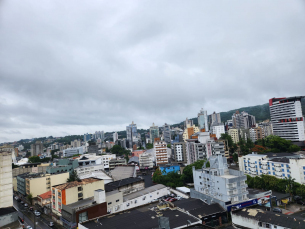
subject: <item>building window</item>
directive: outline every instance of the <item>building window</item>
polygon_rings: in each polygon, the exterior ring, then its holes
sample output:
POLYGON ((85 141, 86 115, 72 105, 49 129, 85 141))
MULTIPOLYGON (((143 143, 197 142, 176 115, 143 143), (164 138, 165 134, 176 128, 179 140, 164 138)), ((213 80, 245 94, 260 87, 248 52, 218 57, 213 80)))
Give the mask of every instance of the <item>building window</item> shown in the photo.
POLYGON ((270 228, 270 224, 266 223, 266 228, 270 228))
POLYGON ((79 223, 83 222, 88 220, 88 213, 86 212, 82 212, 84 213, 80 213, 79 216, 79 223))
POLYGON ((112 204, 112 202, 108 202, 108 205, 112 204))
POLYGON ((119 199, 117 199, 116 202, 119 202, 119 199))
POLYGON ((82 191, 82 187, 78 187, 78 191, 82 191))

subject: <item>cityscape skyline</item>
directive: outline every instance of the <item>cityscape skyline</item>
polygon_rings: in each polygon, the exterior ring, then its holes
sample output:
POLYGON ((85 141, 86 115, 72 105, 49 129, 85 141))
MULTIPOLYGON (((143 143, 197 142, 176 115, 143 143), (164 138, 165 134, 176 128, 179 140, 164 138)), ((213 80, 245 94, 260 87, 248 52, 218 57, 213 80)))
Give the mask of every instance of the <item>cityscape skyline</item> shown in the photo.
POLYGON ((142 1, 123 2, 96 2, 72 4, 53 1, 49 2, 40 1, 32 4, 12 0, 1 3, 0 41, 1 47, 0 60, 2 64, 0 71, 0 142, 14 141, 18 139, 52 135, 61 136, 72 134, 81 134, 99 129, 106 131, 122 130, 133 120, 138 124, 138 128, 148 129, 152 122, 160 126, 166 123, 176 123, 188 117, 195 117, 201 107, 208 111, 222 112, 241 107, 267 103, 269 99, 274 97, 302 95, 305 79, 303 75, 304 70, 305 30, 304 4, 297 1, 278 1, 275 6, 273 1, 255 2, 237 1, 226 6, 215 2, 195 2, 191 4, 180 2, 175 4, 175 11, 172 10, 172 4, 161 2, 146 3, 142 1))

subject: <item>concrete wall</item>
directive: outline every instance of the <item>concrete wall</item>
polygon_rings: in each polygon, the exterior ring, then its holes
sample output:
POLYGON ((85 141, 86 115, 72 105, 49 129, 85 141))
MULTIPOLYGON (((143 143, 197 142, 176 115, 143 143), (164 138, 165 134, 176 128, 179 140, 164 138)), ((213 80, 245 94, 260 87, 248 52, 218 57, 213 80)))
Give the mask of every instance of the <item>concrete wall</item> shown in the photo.
POLYGON ((13 191, 12 166, 12 153, 10 152, 1 152, 0 155, 0 208, 10 207, 13 206, 12 189, 13 191))
MULTIPOLYGON (((121 206, 119 205, 123 204, 123 196, 122 192, 117 192, 115 193, 114 193, 110 195, 106 193, 107 210, 107 211, 111 211, 111 213, 114 213, 116 210, 115 211, 116 206, 121 206)), ((120 209, 116 209, 118 210, 120 209)))
POLYGON ((191 198, 194 198, 203 200, 204 202, 208 204, 217 203, 221 205, 224 209, 227 209, 227 206, 226 206, 224 201, 220 200, 204 194, 193 189, 190 189, 190 194, 191 198))
MULTIPOLYGON (((18 220, 18 211, 15 212, 11 213, 10 213, 6 215, 1 215, 0 218, 0 228, 2 228, 6 225, 14 222, 18 220)), ((13 199, 12 197, 11 199, 13 199)))

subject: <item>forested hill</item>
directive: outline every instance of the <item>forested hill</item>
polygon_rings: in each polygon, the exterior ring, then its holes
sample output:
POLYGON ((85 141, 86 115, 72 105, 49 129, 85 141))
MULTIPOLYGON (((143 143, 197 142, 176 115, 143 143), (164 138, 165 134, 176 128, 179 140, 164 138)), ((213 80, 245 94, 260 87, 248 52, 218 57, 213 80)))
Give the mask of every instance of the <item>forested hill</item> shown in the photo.
MULTIPOLYGON (((255 106, 248 107, 244 107, 232 110, 225 112, 220 112, 221 117, 221 121, 224 122, 231 119, 233 114, 238 110, 240 112, 244 111, 250 114, 255 116, 256 120, 256 122, 260 122, 270 118, 269 104, 268 103, 264 104, 255 106)), ((304 116, 305 114, 305 99, 302 99, 301 103, 302 105, 302 112, 304 116)), ((198 122, 197 117, 195 118, 191 118, 191 120, 193 120, 195 125, 198 125, 198 122)), ((177 124, 173 124, 172 126, 183 126, 183 120, 182 122, 177 124)))

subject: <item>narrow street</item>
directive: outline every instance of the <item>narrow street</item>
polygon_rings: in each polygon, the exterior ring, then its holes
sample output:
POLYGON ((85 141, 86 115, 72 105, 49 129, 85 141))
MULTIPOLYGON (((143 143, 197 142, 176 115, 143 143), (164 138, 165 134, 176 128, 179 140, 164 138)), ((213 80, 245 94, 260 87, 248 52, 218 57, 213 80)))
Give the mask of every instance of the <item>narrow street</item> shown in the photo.
POLYGON ((19 216, 24 219, 25 224, 24 222, 25 227, 30 226, 34 229, 34 222, 36 222, 36 229, 45 229, 56 228, 56 226, 52 227, 49 227, 48 225, 48 221, 47 221, 40 216, 38 216, 38 217, 34 215, 33 211, 31 211, 27 208, 26 208, 19 202, 14 199, 14 206, 18 211, 19 216))

